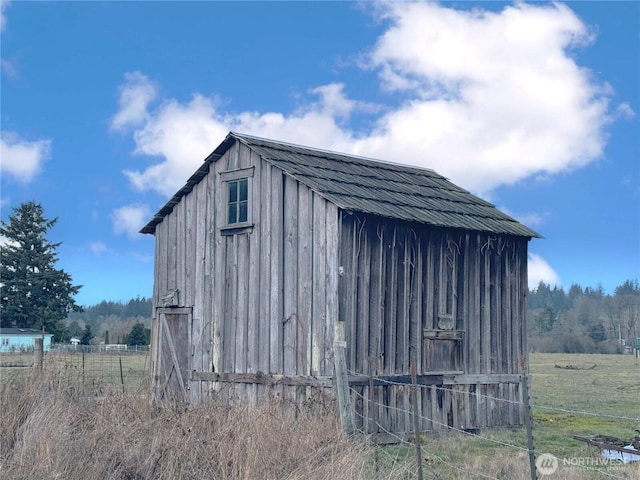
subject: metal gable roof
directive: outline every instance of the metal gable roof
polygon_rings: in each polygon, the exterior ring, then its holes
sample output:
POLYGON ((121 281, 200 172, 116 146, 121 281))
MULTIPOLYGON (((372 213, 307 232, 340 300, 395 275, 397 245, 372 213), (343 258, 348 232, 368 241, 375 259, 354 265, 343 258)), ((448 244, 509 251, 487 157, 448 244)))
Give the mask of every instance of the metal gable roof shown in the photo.
POLYGON ((44 332, 44 334, 41 330, 30 328, 17 328, 13 327, 9 328, 4 328, 0 328, 0 335, 10 335, 33 336, 42 336, 40 335, 48 336, 53 336, 53 334, 48 333, 44 332))
POLYGON ((541 238, 539 234, 500 211, 490 203, 457 186, 432 170, 402 165, 273 141, 231 132, 225 140, 205 161, 202 167, 189 179, 187 183, 140 232, 145 233, 154 233, 155 227, 180 199, 194 187, 208 172, 208 165, 222 156, 235 141, 239 141, 258 153, 263 159, 310 188, 342 209, 409 221, 413 221, 444 228, 452 228, 541 238))

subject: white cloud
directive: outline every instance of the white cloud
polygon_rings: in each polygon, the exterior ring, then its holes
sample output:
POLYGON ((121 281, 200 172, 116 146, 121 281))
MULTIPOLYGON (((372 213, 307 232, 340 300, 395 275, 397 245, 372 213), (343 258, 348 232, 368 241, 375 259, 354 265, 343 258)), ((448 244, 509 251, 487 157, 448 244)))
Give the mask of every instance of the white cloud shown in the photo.
POLYGON ((10 2, 9 0, 0 0, 0 32, 4 31, 6 24, 6 18, 5 9, 9 6, 10 2))
POLYGON ((157 90, 142 73, 127 74, 120 98, 120 108, 112 123, 115 128, 134 127, 135 154, 161 157, 159 162, 143 170, 125 171, 136 190, 154 190, 166 196, 176 192, 229 130, 339 151, 432 168, 475 193, 486 194, 499 185, 511 184, 531 176, 548 175, 581 167, 601 156, 606 140, 605 128, 617 117, 631 116, 629 105, 619 105, 617 114, 610 109, 612 90, 588 70, 576 64, 571 51, 595 41, 590 31, 568 7, 560 4, 529 5, 519 3, 497 12, 457 10, 430 3, 390 2, 371 6, 389 26, 364 57, 366 67, 378 73, 382 90, 401 92, 402 103, 375 106, 347 97, 347 85, 335 83, 310 89, 311 100, 294 112, 251 112, 228 113, 220 109, 215 100, 196 93, 187 104, 171 98, 153 105, 157 90), (369 115, 373 126, 368 132, 350 128, 349 119, 356 110, 369 115))
POLYGON ((604 144, 602 128, 608 121, 608 103, 602 87, 593 83, 589 72, 577 65, 567 51, 575 46, 588 44, 593 39, 587 29, 568 7, 556 4, 539 6, 519 4, 494 13, 479 10, 459 11, 431 3, 394 2, 386 4, 382 15, 391 23, 369 54, 371 66, 380 69, 382 82, 389 90, 404 90, 411 99, 379 120, 377 131, 362 141, 361 149, 370 152, 372 142, 377 140, 379 155, 388 158, 400 147, 401 156, 411 163, 428 166, 475 191, 486 192, 501 184, 511 184, 539 171, 556 172, 581 166, 601 155, 604 144))
POLYGON ((0 70, 2 74, 11 79, 17 79, 19 75, 18 74, 18 69, 12 61, 4 59, 0 59, 0 70))
POLYGON ((44 160, 48 158, 51 146, 51 140, 40 140, 31 142, 23 140, 14 132, 2 131, 0 134, 0 170, 3 175, 8 175, 23 183, 27 183, 40 173, 44 160))
POLYGON ((545 222, 549 215, 548 211, 544 213, 528 212, 518 212, 520 213, 513 212, 508 208, 500 205, 499 210, 510 216, 526 226, 533 228, 541 226, 545 222))
POLYGON ((111 124, 111 128, 115 130, 124 130, 131 127, 136 127, 145 121, 148 118, 147 105, 157 97, 157 86, 144 75, 139 72, 125 73, 126 83, 120 87, 120 91, 119 102, 120 108, 118 112, 112 119, 111 124))
POLYGON ((120 235, 124 234, 131 238, 140 238, 139 231, 148 221, 151 215, 151 209, 146 205, 138 205, 134 204, 118 208, 112 211, 111 218, 113 226, 113 230, 115 234, 120 235))
POLYGON ((537 287, 541 281, 549 285, 555 285, 560 286, 560 277, 546 261, 539 255, 529 252, 528 257, 528 285, 529 289, 533 289, 537 287))
MULTIPOLYGON (((132 133, 136 144, 135 155, 161 156, 164 160, 142 171, 128 170, 124 172, 134 188, 141 191, 154 190, 163 195, 172 195, 198 167, 204 159, 222 140, 229 130, 256 134, 277 139, 328 148, 338 145, 343 150, 348 149, 351 139, 338 127, 333 115, 344 116, 356 109, 370 107, 346 99, 339 85, 328 85, 314 90, 320 100, 288 116, 278 113, 243 112, 235 115, 219 112, 215 100, 196 93, 188 103, 183 104, 174 99, 166 100, 149 113, 143 124, 132 133)), ((117 117, 124 111, 129 111, 128 105, 123 103, 117 117)), ((121 90, 129 90, 128 83, 121 90)))
POLYGON ((96 255, 100 255, 109 252, 109 250, 107 246, 103 242, 97 241, 93 241, 95 242, 90 242, 89 247, 92 253, 96 255))
POLYGON ((8 239, 8 238, 2 235, 0 235, 0 247, 2 247, 6 245, 18 246, 19 244, 13 240, 8 239))

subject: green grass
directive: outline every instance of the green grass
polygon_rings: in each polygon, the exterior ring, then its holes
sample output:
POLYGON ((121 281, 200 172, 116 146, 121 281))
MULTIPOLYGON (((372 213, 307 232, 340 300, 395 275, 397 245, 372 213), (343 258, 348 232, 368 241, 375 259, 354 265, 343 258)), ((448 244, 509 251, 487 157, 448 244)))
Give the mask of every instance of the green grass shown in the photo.
MULTIPOLYGON (((532 354, 529 359, 532 378, 532 391, 535 447, 538 453, 549 452, 562 458, 579 457, 599 457, 600 450, 573 439, 573 435, 586 436, 604 434, 629 439, 637 435, 636 429, 640 429, 640 364, 636 358, 630 355, 564 354, 532 354), (574 370, 558 368, 554 365, 567 366, 590 367, 595 364, 596 369, 574 370)), ((639 467, 627 466, 629 471, 639 467)))
MULTIPOLYGON (((637 435, 634 429, 640 429, 640 363, 632 355, 531 354, 530 358, 531 392, 533 406, 533 435, 536 454, 551 453, 560 459, 579 459, 596 460, 600 458, 600 450, 573 439, 573 435, 586 436, 604 434, 630 439, 637 435), (596 368, 589 370, 569 370, 556 368, 555 365, 583 367, 590 367, 595 364, 596 368)), ((424 446, 425 466, 425 478, 441 479, 478 478, 482 475, 513 480, 530 478, 527 448, 527 431, 523 428, 482 430, 479 438, 455 433, 439 438, 427 439, 424 446), (508 447, 501 444, 506 444, 521 448, 508 447)), ((384 454, 379 455, 381 469, 390 469, 394 464, 394 459, 407 462, 407 467, 415 472, 415 451, 407 445, 385 447, 384 454)), ((551 480, 608 478, 599 472, 578 467, 561 465, 557 472, 547 478, 551 480)), ((619 478, 640 479, 640 463, 626 465, 596 466, 600 470, 619 478)))

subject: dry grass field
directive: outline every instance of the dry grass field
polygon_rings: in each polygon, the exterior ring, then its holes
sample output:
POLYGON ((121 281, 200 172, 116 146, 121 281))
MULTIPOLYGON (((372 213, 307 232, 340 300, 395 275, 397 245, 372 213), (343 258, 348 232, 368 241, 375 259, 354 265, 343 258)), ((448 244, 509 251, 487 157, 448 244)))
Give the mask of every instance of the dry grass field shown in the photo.
MULTIPOLYGON (((114 377, 112 362, 102 362, 104 372, 89 372, 89 359, 85 355, 84 372, 76 357, 38 374, 31 369, 0 368, 0 478, 77 480, 91 478, 143 480, 160 479, 416 479, 415 451, 406 444, 375 449, 363 442, 343 440, 331 404, 322 412, 299 411, 294 420, 271 401, 254 410, 238 406, 231 409, 213 405, 187 412, 155 411, 133 380, 145 359, 123 359, 123 372, 130 370, 132 383, 125 382, 125 395, 121 390, 119 360, 114 377)), ((609 478, 640 479, 640 464, 601 465, 598 450, 572 439, 573 435, 608 434, 630 439, 640 427, 640 363, 630 355, 567 355, 535 354, 530 357, 534 410, 534 435, 536 454, 553 453, 561 462, 555 474, 539 478, 565 480, 609 478), (590 370, 560 369, 556 365, 583 368, 598 365, 590 370), (583 465, 563 465, 565 460, 583 465)), ((525 429, 503 429, 480 432, 479 438, 456 433, 424 440, 423 451, 424 479, 494 478, 509 480, 530 480, 525 429)))

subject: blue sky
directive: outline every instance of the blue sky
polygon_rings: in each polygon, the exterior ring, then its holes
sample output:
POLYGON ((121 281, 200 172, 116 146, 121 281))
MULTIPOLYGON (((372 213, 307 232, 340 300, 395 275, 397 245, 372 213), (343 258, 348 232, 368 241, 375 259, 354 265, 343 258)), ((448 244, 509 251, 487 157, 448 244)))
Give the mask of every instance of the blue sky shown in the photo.
POLYGON ((136 233, 184 182, 230 130, 284 141, 432 168, 540 232, 546 239, 530 242, 530 286, 543 281, 561 286, 601 284, 608 293, 624 281, 640 277, 640 35, 640 2, 501 3, 495 2, 418 3, 276 2, 1 2, 1 215, 6 222, 12 208, 29 199, 42 203, 47 218, 59 217, 48 239, 61 243, 58 265, 84 286, 76 299, 81 305, 152 295, 154 238, 136 233))

